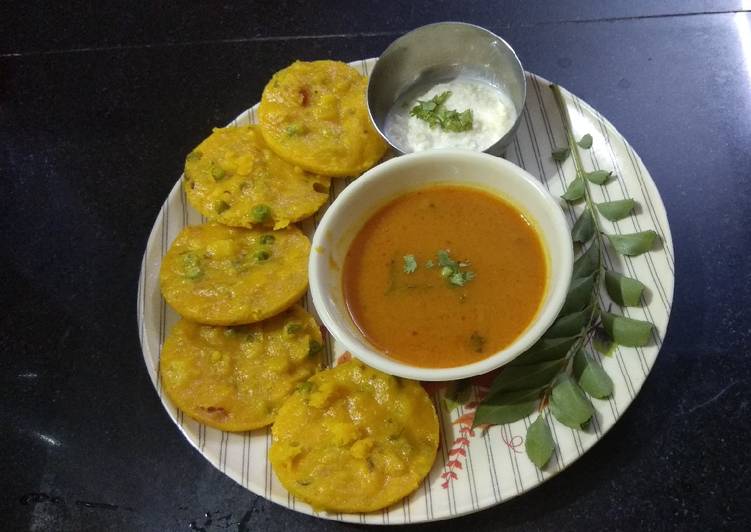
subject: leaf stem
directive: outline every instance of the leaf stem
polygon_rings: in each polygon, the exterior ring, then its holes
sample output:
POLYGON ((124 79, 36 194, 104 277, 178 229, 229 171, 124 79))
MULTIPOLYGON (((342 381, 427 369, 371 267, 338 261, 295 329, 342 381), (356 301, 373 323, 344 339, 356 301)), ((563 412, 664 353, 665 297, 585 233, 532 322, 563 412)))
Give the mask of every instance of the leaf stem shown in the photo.
MULTIPOLYGON (((550 87, 554 95, 560 111, 569 146, 570 151, 573 157, 577 178, 582 179, 584 188, 586 206, 590 211, 594 220, 596 228, 596 232, 599 236, 604 235, 600 225, 596 210, 592 201, 591 192, 585 174, 582 163, 578 145, 574 136, 567 105, 566 104, 559 86, 551 83, 550 87)), ((600 255, 600 262, 602 262, 601 252, 600 255)))
POLYGON ((567 104, 559 86, 551 83, 550 87, 553 93, 560 112, 570 151, 572 155, 577 177, 582 180, 585 200, 585 208, 590 211, 595 225, 595 232, 597 241, 589 245, 598 245, 597 261, 598 265, 594 279, 595 283, 590 302, 592 309, 589 322, 583 330, 580 338, 572 347, 566 357, 569 358, 585 345, 590 333, 594 329, 598 317, 600 281, 604 273, 604 256, 605 234, 600 225, 598 214, 595 208, 581 159, 578 145, 574 136, 567 104))

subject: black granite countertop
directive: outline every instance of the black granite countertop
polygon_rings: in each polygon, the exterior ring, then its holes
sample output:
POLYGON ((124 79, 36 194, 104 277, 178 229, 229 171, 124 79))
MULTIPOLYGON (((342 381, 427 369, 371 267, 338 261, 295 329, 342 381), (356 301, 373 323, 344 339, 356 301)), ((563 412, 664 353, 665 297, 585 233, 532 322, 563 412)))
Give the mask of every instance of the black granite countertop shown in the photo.
POLYGON ((747 530, 751 522, 751 455, 748 442, 751 431, 751 271, 745 263, 751 251, 751 17, 748 1, 582 2, 432 2, 249 2, 98 3, 5 2, 0 10, 0 161, 2 237, 2 392, 0 462, 4 530, 343 530, 359 528, 292 512, 248 492, 218 471, 189 445, 163 409, 146 372, 136 330, 135 301, 141 255, 156 214, 182 169, 184 156, 213 126, 225 124, 255 101, 272 73, 295 59, 376 57, 396 36, 425 23, 443 20, 473 21, 498 33, 514 46, 527 69, 562 84, 608 117, 642 157, 665 201, 675 244, 676 282, 672 316, 663 349, 638 398, 607 436, 569 469, 533 491, 497 507, 457 520, 415 528, 587 530, 612 529, 747 530))

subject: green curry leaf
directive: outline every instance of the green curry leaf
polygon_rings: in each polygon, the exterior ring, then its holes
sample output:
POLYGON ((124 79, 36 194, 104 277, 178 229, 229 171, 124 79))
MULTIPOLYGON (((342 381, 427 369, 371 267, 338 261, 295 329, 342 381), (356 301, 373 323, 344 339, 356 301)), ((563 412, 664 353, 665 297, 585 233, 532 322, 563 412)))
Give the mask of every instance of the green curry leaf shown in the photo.
POLYGON ((583 310, 566 315, 559 316, 543 336, 545 338, 561 338, 579 335, 584 327, 588 324, 592 313, 591 306, 583 310))
POLYGON ((591 276, 599 268, 600 260, 600 255, 599 240, 594 240, 586 251, 574 262, 572 275, 572 279, 576 279, 591 276))
POLYGON ((537 419, 531 424, 526 433, 525 448, 527 454, 530 459, 538 468, 542 468, 550 459, 555 448, 555 444, 549 426, 541 414, 537 419))
POLYGON ((605 356, 611 356, 615 349, 616 345, 602 327, 596 327, 592 339, 592 345, 596 351, 605 356))
POLYGON ((520 366, 507 366, 502 369, 500 373, 494 380, 488 393, 488 398, 500 392, 516 391, 534 389, 542 387, 549 384, 565 365, 563 358, 558 360, 548 361, 532 365, 520 366))
POLYGON ((592 292, 594 285, 594 277, 593 274, 572 280, 566 299, 560 313, 561 316, 573 312, 581 310, 585 307, 592 297, 592 292))
POLYGON ((616 303, 621 306, 636 306, 640 304, 641 296, 646 286, 639 281, 622 275, 616 272, 605 271, 605 285, 610 298, 616 303))
POLYGON ((485 402, 486 402, 498 405, 503 404, 513 404, 530 401, 534 399, 539 399, 546 388, 546 386, 541 386, 536 388, 531 388, 519 390, 505 391, 499 391, 491 395, 486 396, 485 402))
POLYGON ((572 229, 572 238, 574 242, 586 243, 592 238, 595 232, 595 227, 593 217, 591 212, 589 209, 585 209, 575 223, 572 229))
POLYGON ((507 403, 495 404, 486 400, 476 410, 473 422, 474 426, 485 424, 500 424, 511 423, 529 416, 536 408, 539 401, 536 399, 532 400, 508 404, 507 403))
POLYGON ((618 253, 628 256, 637 256, 651 249, 658 234, 653 230, 648 230, 642 232, 618 235, 607 235, 611 244, 618 253))
POLYGON ((584 181, 578 177, 572 181, 567 188, 566 192, 560 197, 569 202, 575 202, 582 199, 585 193, 584 188, 584 181))
POLYGON ((579 386, 573 380, 569 375, 562 375, 552 391, 550 399, 550 408, 553 415, 558 421, 567 426, 577 429, 590 420, 594 412, 594 407, 579 386))
POLYGON ((650 341, 653 325, 648 322, 629 318, 605 312, 601 313, 602 324, 605 331, 617 344, 629 347, 640 347, 646 345, 650 341))
POLYGON ((609 220, 614 222, 622 219, 629 215, 634 209, 636 202, 630 198, 626 199, 606 202, 596 204, 596 207, 602 216, 609 220))
POLYGON ((568 352, 577 340, 578 336, 574 336, 567 338, 543 338, 537 342, 528 350, 509 363, 506 368, 517 366, 527 366, 543 362, 554 361, 564 358, 568 352))
POLYGON ((598 185, 603 185, 608 179, 612 173, 611 171, 601 170, 596 170, 596 171, 584 173, 584 177, 589 181, 598 185))
POLYGON ((600 399, 608 398, 613 392, 613 381, 598 362, 588 356, 583 350, 579 350, 574 357, 574 363, 573 367, 575 375, 581 388, 591 396, 600 399))

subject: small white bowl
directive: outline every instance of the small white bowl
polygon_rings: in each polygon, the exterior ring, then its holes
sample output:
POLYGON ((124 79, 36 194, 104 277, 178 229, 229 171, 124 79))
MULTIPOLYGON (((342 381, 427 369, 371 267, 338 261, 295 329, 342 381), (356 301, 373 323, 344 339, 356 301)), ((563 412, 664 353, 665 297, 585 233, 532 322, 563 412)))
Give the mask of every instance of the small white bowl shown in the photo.
POLYGON ((371 169, 347 187, 326 211, 314 235, 309 263, 309 278, 313 302, 324 325, 354 356, 366 364, 392 375, 423 381, 443 381, 461 379, 485 373, 504 365, 533 345, 554 321, 563 305, 569 287, 573 264, 573 246, 567 222, 559 205, 532 175, 506 160, 486 154, 459 150, 435 150, 404 155, 385 162, 371 169), (543 241, 548 261, 548 280, 543 302, 528 328, 508 347, 474 363, 448 368, 428 368, 409 365, 389 357, 370 344, 351 319, 344 299, 342 285, 342 269, 350 244, 366 221, 380 208, 391 200, 412 190, 439 184, 450 184, 476 187, 504 198, 521 210, 534 225, 543 241))

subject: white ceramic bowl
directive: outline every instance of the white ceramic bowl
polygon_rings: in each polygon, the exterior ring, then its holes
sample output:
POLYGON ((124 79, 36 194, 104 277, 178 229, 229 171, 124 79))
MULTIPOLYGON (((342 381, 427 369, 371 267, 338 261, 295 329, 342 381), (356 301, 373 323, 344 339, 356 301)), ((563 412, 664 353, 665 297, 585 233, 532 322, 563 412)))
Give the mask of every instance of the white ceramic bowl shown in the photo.
POLYGON ((503 159, 487 154, 456 150, 436 150, 404 155, 390 160, 371 169, 347 187, 326 211, 314 235, 309 263, 309 275, 312 298, 319 315, 328 331, 362 362, 387 373, 416 380, 437 381, 461 379, 488 372, 511 361, 539 339, 556 318, 564 302, 571 278, 573 263, 573 246, 567 222, 559 205, 535 178, 519 167, 503 159), (388 357, 368 342, 351 319, 344 300, 342 286, 342 267, 351 242, 364 224, 378 209, 402 194, 429 185, 450 184, 476 187, 503 197, 522 211, 534 225, 543 241, 548 261, 548 281, 543 303, 527 329, 508 347, 477 362, 449 368, 427 368, 409 365, 388 357))

